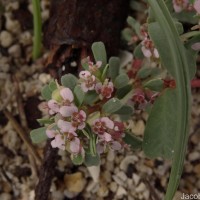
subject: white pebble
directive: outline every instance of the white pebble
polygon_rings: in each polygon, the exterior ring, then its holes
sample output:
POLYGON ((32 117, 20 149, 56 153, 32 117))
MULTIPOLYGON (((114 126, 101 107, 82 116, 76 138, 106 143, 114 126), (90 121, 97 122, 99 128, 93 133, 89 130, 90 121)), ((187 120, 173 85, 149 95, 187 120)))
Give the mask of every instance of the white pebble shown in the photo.
POLYGON ((117 187, 118 187, 116 182, 111 182, 109 187, 112 192, 115 193, 117 189, 117 187))
POLYGON ((138 158, 136 156, 132 155, 128 156, 127 156, 121 161, 120 165, 120 169, 124 171, 125 172, 126 172, 129 164, 133 164, 138 161, 138 158))
POLYGON ((7 31, 2 31, 0 34, 0 42, 2 46, 6 48, 10 46, 13 42, 13 39, 12 34, 7 31))
POLYGON ((8 53, 15 58, 19 58, 21 55, 21 48, 19 44, 16 44, 12 46, 8 49, 8 53))
POLYGON ((13 19, 9 17, 7 17, 6 20, 6 24, 5 25, 6 29, 12 33, 17 34, 21 31, 21 27, 19 21, 13 19))
POLYGON ((115 157, 115 152, 112 150, 110 150, 107 155, 107 160, 111 162, 114 161, 115 157))
POLYGON ((117 175, 124 183, 127 179, 127 178, 126 174, 122 171, 120 171, 117 175))
POLYGON ((138 186, 138 184, 140 180, 140 178, 137 174, 133 173, 132 178, 136 186, 137 184, 138 186))
POLYGON ((0 199, 3 200, 11 200, 12 198, 10 194, 8 193, 3 193, 0 195, 0 199))
POLYGON ((190 153, 188 158, 190 161, 194 161, 199 159, 200 157, 200 153, 196 151, 191 153, 190 153))
POLYGON ((24 45, 24 46, 27 45, 31 45, 32 43, 32 36, 30 32, 28 31, 26 31, 20 34, 20 40, 19 38, 20 43, 24 45))
POLYGON ((127 194, 127 191, 121 186, 119 186, 117 190, 116 195, 118 198, 122 198, 123 196, 127 194))
POLYGON ((144 183, 142 181, 135 189, 136 192, 139 193, 140 193, 146 190, 146 187, 144 183))

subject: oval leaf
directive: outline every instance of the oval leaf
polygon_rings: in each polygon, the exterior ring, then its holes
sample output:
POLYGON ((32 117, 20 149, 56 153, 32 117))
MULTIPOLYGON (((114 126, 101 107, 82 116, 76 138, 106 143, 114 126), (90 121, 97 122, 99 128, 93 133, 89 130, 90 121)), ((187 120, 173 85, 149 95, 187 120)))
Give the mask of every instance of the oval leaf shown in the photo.
POLYGON ((92 51, 96 62, 98 61, 102 61, 102 67, 106 67, 105 66, 107 63, 107 56, 105 46, 103 42, 96 42, 92 44, 92 51))
POLYGON ((121 75, 117 76, 114 82, 115 87, 118 89, 119 89, 126 86, 126 84, 127 86, 129 82, 129 78, 127 74, 119 74, 121 75))
POLYGON ((76 85, 78 80, 74 75, 70 74, 65 74, 67 75, 62 76, 61 80, 61 84, 66 87, 71 89, 72 91, 74 89, 76 85))
POLYGON ((103 105, 102 110, 103 108, 103 111, 109 114, 110 114, 114 113, 120 109, 123 105, 120 100, 116 98, 113 98, 111 99, 103 105))
POLYGON ((42 128, 35 129, 30 132, 30 136, 33 143, 39 143, 43 142, 48 138, 46 134, 46 128, 44 127, 40 127, 42 128))
POLYGON ((164 94, 159 97, 156 101, 152 109, 145 128, 144 136, 143 149, 146 155, 151 158, 155 158, 159 157, 168 158, 166 159, 172 158, 173 154, 174 146, 174 140, 177 130, 177 111, 176 113, 177 104, 175 100, 176 98, 176 90, 175 90, 167 89, 164 94))

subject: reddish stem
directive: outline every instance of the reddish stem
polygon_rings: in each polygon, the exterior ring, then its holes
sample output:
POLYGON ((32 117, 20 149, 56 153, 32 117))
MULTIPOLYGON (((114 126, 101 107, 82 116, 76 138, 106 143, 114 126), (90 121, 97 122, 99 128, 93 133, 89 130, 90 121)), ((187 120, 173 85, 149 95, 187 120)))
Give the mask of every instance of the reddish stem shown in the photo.
POLYGON ((191 81, 191 87, 194 88, 200 88, 200 79, 195 79, 191 81))

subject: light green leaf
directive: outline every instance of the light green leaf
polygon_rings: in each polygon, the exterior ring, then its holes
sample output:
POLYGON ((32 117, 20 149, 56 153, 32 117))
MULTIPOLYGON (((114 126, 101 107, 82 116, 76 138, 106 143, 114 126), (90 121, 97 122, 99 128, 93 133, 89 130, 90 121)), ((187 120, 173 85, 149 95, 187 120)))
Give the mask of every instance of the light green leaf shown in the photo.
POLYGON ((74 75, 70 74, 67 74, 61 77, 61 84, 66 87, 72 89, 70 90, 74 90, 74 89, 76 85, 78 80, 74 75))
POLYGON ((118 89, 125 87, 127 84, 128 86, 129 80, 129 78, 127 74, 121 74, 117 76, 114 82, 114 86, 118 89))
POLYGON ((117 90, 116 93, 117 98, 120 99, 124 98, 132 89, 133 88, 132 85, 126 85, 126 86, 117 90))
POLYGON ((130 145, 133 150, 142 149, 142 140, 139 138, 130 133, 126 132, 125 134, 125 138, 124 136, 123 140, 126 144, 130 145))
POLYGON ((74 94, 78 104, 78 106, 82 105, 83 102, 85 97, 85 91, 84 93, 79 85, 77 85, 74 89, 74 94))
POLYGON ((111 57, 109 60, 109 64, 108 75, 112 80, 113 82, 115 79, 119 74, 120 66, 120 59, 117 57, 111 57))
POLYGON ((105 67, 107 63, 107 56, 105 46, 103 42, 96 42, 92 44, 92 51, 96 62, 98 61, 102 61, 102 67, 105 67))
POLYGON ((149 90, 160 92, 164 87, 163 88, 164 85, 163 80, 159 79, 154 79, 152 80, 151 80, 145 83, 144 86, 146 88, 151 89, 149 90))
POLYGON ((48 85, 47 85, 43 87, 41 93, 42 97, 46 100, 47 100, 47 101, 51 99, 52 92, 49 87, 48 85))
POLYGON ((141 43, 138 45, 137 45, 134 51, 134 56, 139 59, 143 59, 144 57, 144 55, 141 49, 142 47, 141 43))
POLYGON ((76 155, 71 156, 71 159, 74 165, 81 165, 83 162, 84 161, 84 157, 80 154, 76 155))
POLYGON ((182 11, 184 12, 177 13, 173 13, 173 14, 172 16, 182 22, 188 23, 191 24, 197 24, 198 22, 198 18, 194 16, 197 14, 194 12, 188 12, 182 11))
MULTIPOLYGON (((148 28, 150 36, 152 39, 157 49, 158 49, 161 60, 164 66, 174 78, 177 78, 176 70, 173 66, 173 61, 171 58, 171 54, 165 49, 170 49, 170 43, 168 43, 166 42, 166 38, 164 33, 157 22, 156 22, 149 24, 148 28)), ((194 74, 194 67, 195 66, 189 68, 189 70, 191 79, 193 78, 194 74)), ((185 54, 187 55, 187 59, 189 63, 190 62, 190 58, 188 54, 186 52, 186 48, 185 50, 185 54)))
POLYGON ((52 92, 57 89, 57 85, 55 81, 53 79, 49 84, 49 88, 52 92))
POLYGON ((114 113, 114 114, 123 115, 132 115, 133 113, 133 108, 131 106, 125 105, 123 106, 119 109, 119 110, 114 113))
POLYGON ((130 42, 132 38, 132 37, 134 34, 133 30, 130 28, 126 28, 122 30, 122 39, 123 39, 128 42, 130 42))
POLYGON ((162 157, 168 159, 173 157, 174 147, 174 138, 176 134, 177 128, 177 111, 176 113, 177 104, 175 100, 176 98, 176 90, 167 89, 158 99, 157 99, 151 111, 149 118, 147 122, 145 131, 144 136, 143 149, 145 153, 148 157, 153 158, 162 157))
POLYGON ((84 103, 88 105, 92 105, 99 99, 99 95, 94 91, 90 91, 86 93, 84 99, 84 103))
POLYGON ((39 143, 43 142, 48 138, 46 134, 46 128, 44 127, 36 129, 35 129, 30 132, 30 136, 33 143, 39 143))
POLYGON ((40 124, 41 125, 50 124, 54 122, 54 119, 52 118, 43 118, 41 119, 37 119, 37 120, 40 124))
POLYGON ((121 108, 123 105, 120 100, 116 98, 113 98, 111 99, 107 102, 104 104, 102 108, 104 112, 110 114, 114 113, 120 109, 121 109, 121 108))
POLYGON ((90 155, 92 154, 86 153, 85 156, 85 162, 84 162, 87 167, 94 166, 98 166, 100 163, 100 158, 98 154, 97 154, 94 156, 90 155))

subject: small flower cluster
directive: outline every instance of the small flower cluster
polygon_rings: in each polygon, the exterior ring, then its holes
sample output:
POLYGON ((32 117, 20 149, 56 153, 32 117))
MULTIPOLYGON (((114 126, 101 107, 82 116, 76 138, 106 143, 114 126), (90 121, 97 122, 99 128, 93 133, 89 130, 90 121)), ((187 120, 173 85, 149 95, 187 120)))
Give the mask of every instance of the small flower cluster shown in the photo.
MULTIPOLYGON (((72 154, 72 157, 77 155, 81 155, 84 157, 85 153, 85 149, 87 149, 90 138, 86 137, 84 133, 88 131, 88 125, 91 130, 91 134, 95 135, 96 141, 96 149, 99 154, 103 153, 109 148, 115 150, 119 150, 123 148, 122 138, 124 135, 125 128, 122 122, 113 121, 110 116, 106 116, 100 111, 98 116, 91 120, 90 117, 91 114, 87 109, 85 105, 76 105, 75 96, 73 90, 67 87, 62 86, 57 83, 56 84, 57 89, 52 92, 52 98, 47 102, 48 112, 54 118, 54 122, 48 125, 46 132, 47 137, 52 139, 51 144, 53 148, 58 148, 64 150, 66 150, 72 154)), ((112 82, 109 78, 102 78, 102 75, 99 70, 102 64, 100 61, 95 64, 90 61, 88 63, 88 70, 80 71, 79 78, 77 84, 81 87, 82 91, 86 94, 89 92, 94 91, 99 96, 99 100, 108 99, 112 97, 114 90, 114 86, 112 82)))
POLYGON ((95 64, 92 63, 94 62, 89 61, 89 70, 81 71, 79 75, 81 84, 81 87, 84 92, 86 92, 94 90, 99 94, 100 99, 109 98, 110 98, 114 90, 113 82, 108 79, 103 80, 103 83, 100 79, 99 74, 99 68, 101 67, 102 63, 103 62, 99 61, 95 64))
POLYGON ((158 59, 159 58, 159 54, 157 49, 155 47, 152 40, 147 37, 149 36, 145 37, 141 44, 142 44, 142 48, 141 49, 145 57, 150 58, 158 59))
POLYGON ((173 7, 176 13, 179 13, 185 10, 189 11, 194 10, 196 11, 199 16, 200 12, 200 0, 195 0, 193 5, 188 1, 190 0, 175 0, 171 1, 173 2, 173 7))

